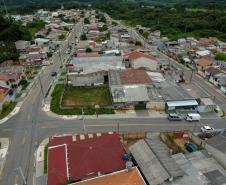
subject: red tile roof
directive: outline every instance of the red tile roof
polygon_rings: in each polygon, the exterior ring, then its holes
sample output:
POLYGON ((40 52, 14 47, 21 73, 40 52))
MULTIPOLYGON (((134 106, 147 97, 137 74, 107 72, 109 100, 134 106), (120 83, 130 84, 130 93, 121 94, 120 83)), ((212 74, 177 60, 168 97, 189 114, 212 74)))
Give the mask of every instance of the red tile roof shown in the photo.
POLYGON ((5 81, 6 82, 10 80, 14 80, 15 81, 19 79, 21 74, 17 73, 0 73, 0 80, 5 81))
POLYGON ((92 179, 80 182, 73 184, 74 185, 145 185, 145 183, 137 168, 133 168, 129 171, 125 170, 118 172, 114 173, 104 176, 97 178, 92 179))
POLYGON ((66 145, 58 145, 60 146, 56 146, 53 148, 49 147, 48 150, 48 180, 47 184, 50 185, 54 185, 63 184, 67 182, 67 173, 66 154, 66 145))
POLYGON ((157 61, 157 60, 154 56, 147 54, 141 53, 143 52, 134 51, 134 52, 127 54, 124 56, 129 57, 127 58, 134 60, 132 59, 143 58, 147 58, 153 61, 157 61))
POLYGON ((211 59, 208 57, 204 57, 200 59, 195 63, 198 65, 202 67, 206 67, 212 65, 213 63, 212 59, 211 59))
POLYGON ((206 68, 206 70, 205 71, 212 75, 214 75, 222 72, 219 68, 215 67, 211 67, 213 66, 206 68))
POLYGON ((145 70, 135 69, 125 69, 120 72, 120 77, 122 85, 143 84, 150 85, 154 83, 152 81, 146 72, 145 70))
MULTIPOLYGON (((62 144, 66 144, 67 148, 68 169, 69 177, 75 180, 85 179, 90 177, 97 176, 98 172, 105 174, 120 170, 125 169, 125 163, 122 159, 122 155, 126 152, 125 151, 116 133, 108 134, 110 133, 104 133, 99 136, 94 133, 92 138, 85 134, 85 139, 81 139, 79 135, 75 137, 70 136, 60 137, 55 137, 51 138, 49 143, 49 147, 62 144)), ((49 154, 48 166, 49 170, 52 169, 62 172, 62 178, 66 177, 65 164, 66 156, 63 152, 55 151, 51 148, 50 151, 53 150, 53 152, 49 154)), ((60 183, 53 180, 52 181, 48 180, 48 185, 57 185, 60 183)), ((48 179, 55 179, 54 173, 48 174, 48 179)))

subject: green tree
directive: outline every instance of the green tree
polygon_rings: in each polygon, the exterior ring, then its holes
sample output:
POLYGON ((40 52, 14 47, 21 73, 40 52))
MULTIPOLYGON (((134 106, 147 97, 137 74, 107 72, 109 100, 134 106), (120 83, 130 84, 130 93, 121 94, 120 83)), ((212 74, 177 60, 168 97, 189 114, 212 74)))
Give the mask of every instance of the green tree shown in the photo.
POLYGON ((2 106, 2 110, 5 111, 10 107, 10 102, 6 101, 5 101, 2 106))
POLYGON ((87 49, 86 47, 86 53, 88 53, 92 52, 92 49, 88 47, 87 49))
POLYGON ((224 53, 218 52, 215 56, 215 60, 225 61, 226 63, 226 54, 224 53))
POLYGON ((85 24, 90 24, 90 22, 88 18, 85 18, 84 21, 85 24))
POLYGON ((140 41, 136 41, 135 44, 137 46, 142 46, 142 43, 140 41))

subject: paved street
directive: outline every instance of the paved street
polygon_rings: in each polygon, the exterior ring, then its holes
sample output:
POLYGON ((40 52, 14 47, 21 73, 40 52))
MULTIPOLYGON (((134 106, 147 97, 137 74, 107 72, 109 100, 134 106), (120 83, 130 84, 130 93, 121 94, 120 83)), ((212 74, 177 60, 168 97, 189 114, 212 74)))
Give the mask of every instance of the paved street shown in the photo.
MULTIPOLYGON (((200 122, 190 123, 184 121, 180 122, 170 122, 164 118, 159 119, 155 118, 115 119, 94 119, 90 120, 86 119, 84 121, 84 126, 82 120, 65 120, 53 118, 48 116, 40 110, 43 104, 43 98, 40 83, 37 81, 34 87, 29 94, 28 94, 19 114, 18 114, 3 124, 0 125, 0 136, 10 138, 11 144, 3 173, 0 179, 0 185, 13 185, 15 184, 22 185, 22 178, 19 172, 18 168, 21 168, 27 180, 27 184, 29 185, 33 184, 34 166, 34 154, 40 142, 47 137, 57 134, 71 134, 89 132, 96 132, 117 131, 121 132, 128 131, 148 131, 152 132, 174 130, 186 130, 188 129, 192 131, 199 130, 201 125, 209 125, 218 128, 225 128, 226 120, 222 119, 211 119, 201 120, 200 122)), ((58 53, 54 58, 55 63, 45 68, 45 69, 41 75, 41 80, 43 87, 44 94, 46 93, 53 79, 50 74, 54 71, 59 71, 62 60, 70 56, 64 54, 68 46, 67 40, 61 48, 60 54, 58 53)), ((226 108, 226 100, 213 90, 206 85, 202 80, 197 77, 193 78, 193 83, 198 83, 201 87, 206 89, 210 94, 216 96, 216 103, 217 101, 226 108)), ((68 42, 72 42, 75 34, 79 32, 79 28, 77 27, 68 38, 68 42)), ((185 73, 189 74, 189 70, 185 73)))

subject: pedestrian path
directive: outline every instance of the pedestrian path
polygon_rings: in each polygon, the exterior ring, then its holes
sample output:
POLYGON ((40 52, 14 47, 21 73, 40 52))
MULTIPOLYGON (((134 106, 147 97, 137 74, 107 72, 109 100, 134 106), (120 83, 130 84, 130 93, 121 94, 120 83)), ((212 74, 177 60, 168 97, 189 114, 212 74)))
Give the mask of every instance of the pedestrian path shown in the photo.
POLYGON ((9 139, 7 138, 0 138, 0 178, 4 167, 4 165, 6 160, 7 152, 8 154, 9 143, 9 139))
POLYGON ((116 112, 115 114, 107 114, 89 115, 59 115, 54 113, 50 110, 50 106, 49 104, 45 104, 42 109, 47 115, 60 119, 68 120, 79 119, 121 119, 126 118, 124 119, 131 118, 166 118, 167 116, 167 114, 165 112, 149 111, 147 109, 146 114, 140 114, 138 113, 139 111, 130 110, 126 111, 123 113, 116 112))

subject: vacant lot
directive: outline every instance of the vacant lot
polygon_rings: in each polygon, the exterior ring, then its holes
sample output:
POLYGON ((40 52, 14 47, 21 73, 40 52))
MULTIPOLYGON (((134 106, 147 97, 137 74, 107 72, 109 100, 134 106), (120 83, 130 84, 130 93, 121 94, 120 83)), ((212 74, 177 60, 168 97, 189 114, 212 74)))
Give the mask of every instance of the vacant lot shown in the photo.
POLYGON ((68 87, 65 91, 62 100, 62 106, 93 106, 98 105, 102 106, 107 105, 111 105, 111 98, 109 90, 110 89, 106 86, 102 86, 100 87, 82 87, 84 88, 78 87, 68 87))

